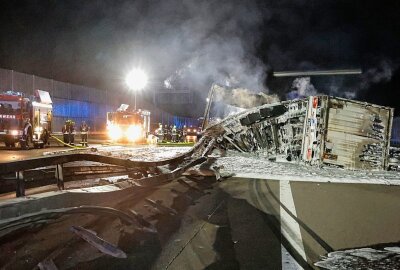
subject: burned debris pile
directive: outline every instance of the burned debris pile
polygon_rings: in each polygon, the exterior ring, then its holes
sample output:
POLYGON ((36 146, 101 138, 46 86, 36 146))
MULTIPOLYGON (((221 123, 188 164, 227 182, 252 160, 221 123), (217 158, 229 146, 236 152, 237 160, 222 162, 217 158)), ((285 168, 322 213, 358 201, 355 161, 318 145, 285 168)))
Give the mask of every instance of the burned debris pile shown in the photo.
POLYGON ((270 160, 275 161, 302 162, 317 166, 326 165, 349 169, 384 170, 395 167, 389 161, 395 160, 389 156, 391 130, 393 115, 392 108, 341 98, 320 95, 259 106, 228 117, 216 124, 208 127, 205 134, 219 137, 220 147, 245 152, 261 154, 270 160))
POLYGON ((388 168, 389 170, 400 171, 400 148, 391 147, 389 151, 389 155, 388 168))

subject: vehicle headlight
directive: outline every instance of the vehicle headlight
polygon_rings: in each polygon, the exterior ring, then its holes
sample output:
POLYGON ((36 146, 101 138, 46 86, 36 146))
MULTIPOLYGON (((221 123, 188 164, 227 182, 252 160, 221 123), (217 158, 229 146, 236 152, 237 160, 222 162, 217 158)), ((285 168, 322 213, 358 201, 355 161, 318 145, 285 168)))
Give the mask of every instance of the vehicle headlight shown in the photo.
POLYGON ((120 127, 118 126, 110 126, 108 131, 109 137, 113 140, 117 140, 121 138, 123 134, 122 135, 122 131, 120 127))
POLYGON ((13 136, 21 135, 22 133, 22 131, 16 130, 11 130, 10 129, 9 134, 13 136))
POLYGON ((129 127, 126 133, 126 137, 131 141, 135 141, 141 138, 143 134, 143 130, 141 126, 139 125, 133 125, 129 127))
POLYGON ((43 130, 43 128, 41 127, 36 127, 35 129, 35 133, 41 133, 43 130))

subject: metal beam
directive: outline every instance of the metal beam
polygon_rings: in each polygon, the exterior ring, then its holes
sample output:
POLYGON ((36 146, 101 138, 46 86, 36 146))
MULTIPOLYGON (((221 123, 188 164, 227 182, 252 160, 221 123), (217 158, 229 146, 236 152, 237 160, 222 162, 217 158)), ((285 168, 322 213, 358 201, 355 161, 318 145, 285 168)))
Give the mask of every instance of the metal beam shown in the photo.
POLYGON ((208 94, 207 101, 205 109, 204 117, 202 125, 202 130, 203 132, 208 125, 208 123, 209 115, 210 111, 213 100, 213 98, 215 90, 215 84, 213 84, 210 89, 208 94))
POLYGON ((0 175, 10 173, 55 165, 78 161, 89 161, 110 164, 128 168, 139 167, 145 168, 146 167, 154 167, 166 165, 172 163, 178 163, 184 161, 184 159, 190 156, 202 146, 205 141, 205 136, 199 140, 199 142, 187 152, 173 158, 156 161, 135 161, 113 157, 99 155, 97 154, 79 153, 48 156, 15 161, 4 163, 0 163, 0 175))
POLYGON ((357 75, 362 74, 362 70, 360 69, 339 69, 337 70, 326 70, 306 71, 289 71, 273 72, 273 76, 276 77, 299 77, 306 76, 304 77, 311 76, 323 76, 344 75, 357 75))
POLYGON ((25 187, 24 172, 22 171, 17 171, 16 174, 16 197, 21 197, 25 196, 25 187))
POLYGON ((57 180, 57 185, 59 189, 60 190, 64 190, 64 179, 63 170, 63 166, 62 164, 58 164, 56 165, 55 176, 57 180))

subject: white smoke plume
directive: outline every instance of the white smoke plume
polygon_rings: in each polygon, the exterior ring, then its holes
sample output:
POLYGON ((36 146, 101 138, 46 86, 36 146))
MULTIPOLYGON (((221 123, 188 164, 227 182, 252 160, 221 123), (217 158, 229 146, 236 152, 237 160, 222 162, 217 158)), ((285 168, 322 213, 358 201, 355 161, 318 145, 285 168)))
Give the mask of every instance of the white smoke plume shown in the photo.
POLYGON ((356 76, 350 78, 342 76, 333 76, 327 79, 325 86, 324 92, 330 95, 352 99, 357 99, 361 97, 363 93, 375 85, 381 83, 388 82, 392 79, 394 72, 398 67, 398 66, 388 59, 383 57, 384 58, 378 58, 371 60, 370 68, 363 70, 362 75, 356 76))
POLYGON ((256 94, 252 91, 248 89, 242 88, 226 88, 218 85, 214 85, 214 101, 224 104, 228 104, 234 106, 242 108, 250 108, 267 104, 274 103, 279 101, 278 95, 268 95, 261 92, 256 94))
POLYGON ((393 73, 396 68, 395 66, 390 60, 386 59, 381 59, 377 65, 376 66, 365 71, 362 75, 361 89, 365 89, 369 88, 372 84, 376 84, 382 82, 386 82, 390 81, 393 75, 393 73))
POLYGON ((295 79, 292 84, 292 89, 298 90, 297 91, 299 96, 304 96, 304 97, 308 96, 317 95, 318 93, 311 81, 310 77, 301 77, 295 79))
MULTIPOLYGON (((228 3, 219 1, 210 1, 206 3, 195 1, 185 1, 186 13, 190 14, 187 19, 181 18, 178 23, 179 32, 171 29, 166 30, 169 32, 174 31, 173 53, 170 60, 165 57, 166 62, 173 64, 178 63, 176 70, 169 73, 164 80, 164 87, 169 88, 180 88, 185 87, 207 92, 212 83, 216 83, 230 87, 244 87, 258 91, 266 90, 264 85, 266 70, 265 66, 255 55, 255 49, 262 20, 262 11, 256 1, 232 1, 228 3)), ((164 42, 167 50, 171 50, 169 42, 164 42)))

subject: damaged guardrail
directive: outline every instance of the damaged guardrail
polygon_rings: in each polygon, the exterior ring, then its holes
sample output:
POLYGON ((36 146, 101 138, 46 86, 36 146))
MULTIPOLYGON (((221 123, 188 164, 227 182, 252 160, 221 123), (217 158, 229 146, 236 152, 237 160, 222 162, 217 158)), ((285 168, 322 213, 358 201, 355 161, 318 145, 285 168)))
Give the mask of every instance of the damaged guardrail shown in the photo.
POLYGON ((81 161, 88 161, 101 163, 115 165, 127 168, 138 168, 142 169, 149 168, 155 168, 160 166, 184 163, 186 159, 190 157, 198 150, 204 146, 206 150, 199 157, 168 173, 147 177, 143 177, 143 181, 139 181, 140 185, 151 185, 159 181, 168 181, 177 177, 185 171, 188 167, 196 165, 205 161, 206 160, 205 156, 211 148, 207 146, 214 144, 214 139, 208 142, 206 137, 204 137, 199 140, 200 141, 187 152, 172 158, 158 161, 136 161, 132 160, 87 153, 80 153, 64 154, 34 158, 4 163, 0 163, 0 175, 15 173, 16 189, 16 196, 19 197, 25 196, 25 182, 24 173, 25 171, 44 167, 55 166, 55 177, 57 185, 60 191, 64 189, 64 183, 63 166, 67 163, 81 161))

